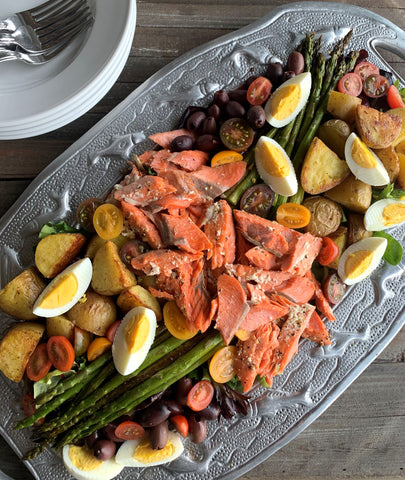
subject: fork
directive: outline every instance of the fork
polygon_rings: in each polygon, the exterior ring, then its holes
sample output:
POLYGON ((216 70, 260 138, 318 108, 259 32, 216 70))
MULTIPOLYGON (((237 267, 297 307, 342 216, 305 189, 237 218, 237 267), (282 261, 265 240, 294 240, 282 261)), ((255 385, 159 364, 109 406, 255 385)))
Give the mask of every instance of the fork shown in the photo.
POLYGON ((89 22, 93 20, 93 16, 86 0, 51 0, 35 8, 15 14, 0 22, 0 46, 7 47, 16 45, 28 53, 41 53, 49 49, 55 48, 59 43, 63 43, 69 40, 81 30, 79 27, 84 24, 88 25, 89 22))

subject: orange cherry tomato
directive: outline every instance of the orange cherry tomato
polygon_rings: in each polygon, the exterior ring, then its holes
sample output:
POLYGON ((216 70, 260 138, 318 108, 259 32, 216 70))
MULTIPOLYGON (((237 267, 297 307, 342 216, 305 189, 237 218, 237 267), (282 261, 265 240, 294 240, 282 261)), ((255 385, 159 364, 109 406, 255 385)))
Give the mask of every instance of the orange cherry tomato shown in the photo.
POLYGON ((111 349, 112 343, 105 337, 96 337, 89 345, 87 351, 87 357, 89 361, 93 361, 100 356, 110 349, 111 349))
POLYGON ((114 205, 109 203, 104 204, 99 206, 95 211, 93 217, 93 224, 97 234, 102 238, 106 240, 110 240, 117 237, 121 232, 123 228, 124 217, 122 211, 118 207, 114 205))
POLYGON ((117 330, 120 325, 122 321, 123 320, 116 320, 108 329, 106 335, 107 339, 112 343, 114 342, 114 340, 117 330))
POLYGON ((187 396, 187 406, 194 411, 200 411, 204 409, 211 403, 214 393, 214 387, 209 381, 205 380, 201 380, 194 385, 189 392, 187 396))
POLYGON ((212 157, 211 162, 211 167, 214 167, 238 161, 242 161, 243 159, 243 155, 238 152, 231 150, 224 150, 217 153, 212 157))
POLYGON ((65 372, 71 369, 75 359, 75 353, 74 349, 72 345, 66 337, 62 336, 51 336, 47 343, 47 348, 48 356, 54 367, 58 370, 65 372))
POLYGON ((387 100, 388 104, 391 109, 405 107, 405 103, 398 89, 395 85, 391 85, 388 90, 387 95, 387 100))
POLYGON ((165 325, 168 330, 174 337, 182 340, 186 340, 190 339, 196 335, 199 330, 191 329, 187 323, 187 320, 177 305, 175 301, 169 301, 164 304, 163 310, 163 317, 165 325))
POLYGON ((46 343, 42 343, 37 346, 34 351, 31 355, 27 364, 26 371, 27 377, 32 381, 37 381, 42 379, 49 371, 52 365, 52 363, 48 356, 46 343))
POLYGON ((236 346, 230 345, 222 348, 215 353, 211 359, 209 365, 209 372, 213 380, 218 383, 225 383, 229 381, 234 377, 236 373, 234 367, 234 359, 237 351, 236 346))
POLYGON ((337 244, 329 237, 323 237, 322 241, 322 245, 319 253, 317 257, 317 260, 321 265, 326 266, 332 262, 338 257, 339 253, 339 248, 337 244))
POLYGON ((277 222, 286 227, 297 229, 305 227, 309 223, 311 216, 309 209, 302 205, 290 202, 292 203, 286 203, 279 206, 276 213, 276 218, 277 222))
POLYGON ((178 433, 184 438, 188 437, 189 427, 189 423, 187 419, 184 415, 179 414, 171 417, 170 416, 170 421, 173 425, 178 433))
POLYGON ((134 440, 143 437, 145 434, 145 430, 141 425, 136 422, 128 420, 121 423, 116 427, 114 433, 116 437, 122 440, 134 440))

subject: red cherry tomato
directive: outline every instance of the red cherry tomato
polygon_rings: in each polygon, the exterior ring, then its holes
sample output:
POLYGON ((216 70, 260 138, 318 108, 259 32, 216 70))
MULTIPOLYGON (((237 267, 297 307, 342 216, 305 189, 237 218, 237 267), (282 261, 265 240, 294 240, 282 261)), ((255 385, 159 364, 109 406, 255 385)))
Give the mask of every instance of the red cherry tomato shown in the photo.
POLYGON ((389 80, 385 77, 381 75, 374 75, 374 74, 367 77, 364 81, 363 90, 366 95, 371 98, 378 98, 383 96, 387 94, 389 87, 389 80))
POLYGON ((189 428, 189 423, 187 419, 184 415, 178 414, 180 415, 175 415, 170 418, 170 422, 172 423, 175 428, 177 432, 185 438, 188 436, 189 428))
POLYGON ((120 325, 122 321, 123 320, 117 320, 109 327, 106 334, 106 338, 112 343, 114 342, 114 340, 117 330, 120 325))
POLYGON ((362 92, 363 84, 361 77, 356 73, 351 72, 346 74, 339 80, 338 84, 338 88, 339 92, 347 94, 353 96, 358 96, 362 92))
POLYGON ((211 403, 214 393, 214 387, 208 380, 203 380, 198 382, 192 387, 187 396, 187 406, 194 411, 200 411, 204 409, 211 403))
POLYGON ((70 370, 74 362, 75 357, 75 353, 74 349, 72 345, 66 337, 60 336, 51 336, 47 343, 47 350, 49 358, 55 368, 63 372, 70 370))
POLYGON ((125 421, 119 424, 116 428, 114 433, 116 437, 122 440, 134 440, 143 437, 145 434, 145 430, 141 425, 136 422, 128 420, 130 421, 125 421))
POLYGON ((387 100, 388 104, 391 109, 405 107, 405 103, 398 89, 395 85, 391 85, 388 90, 387 95, 387 100))
POLYGON ((265 77, 257 77, 249 86, 247 92, 247 101, 252 105, 261 105, 267 100, 270 95, 272 87, 270 80, 265 77))
POLYGON ((49 371, 52 365, 52 363, 48 356, 46 343, 42 343, 37 346, 34 351, 31 355, 27 364, 26 371, 27 377, 32 381, 37 381, 42 379, 49 371))
POLYGON ((317 257, 317 261, 322 265, 325 266, 329 264, 335 260, 339 254, 339 247, 331 238, 327 237, 323 237, 322 241, 322 245, 319 253, 317 257))
POLYGON ((378 67, 370 62, 366 61, 362 61, 357 64, 354 70, 354 72, 360 76, 363 81, 369 76, 373 74, 378 75, 380 74, 380 71, 378 67))
MULTIPOLYGON (((36 411, 33 394, 27 393, 22 397, 22 401, 21 402, 22 408, 26 416, 29 417, 33 415, 36 411)), ((37 420, 34 424, 35 426, 39 426, 43 424, 45 421, 45 416, 44 418, 37 420)))
POLYGON ((335 272, 327 277, 322 286, 322 289, 325 296, 329 303, 334 304, 339 303, 342 299, 346 291, 346 283, 345 285, 335 272))

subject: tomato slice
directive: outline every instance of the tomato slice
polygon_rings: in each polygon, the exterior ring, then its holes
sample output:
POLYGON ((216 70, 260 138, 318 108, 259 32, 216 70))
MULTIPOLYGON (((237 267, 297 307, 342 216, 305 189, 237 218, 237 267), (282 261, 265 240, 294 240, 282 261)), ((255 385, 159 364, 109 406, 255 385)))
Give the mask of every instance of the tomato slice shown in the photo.
POLYGON ((214 387, 209 381, 205 380, 201 380, 194 385, 189 392, 187 396, 187 406, 194 411, 200 411, 204 409, 211 403, 214 393, 214 387))
POLYGON ((184 415, 178 414, 180 415, 175 415, 171 417, 170 416, 170 421, 173 425, 178 433, 184 438, 188 437, 189 427, 189 423, 187 419, 184 415))
POLYGON ((309 222, 311 217, 311 213, 309 209, 302 205, 291 202, 280 205, 277 209, 276 216, 277 222, 286 227, 296 229, 305 227, 309 222))
POLYGON ((325 296, 329 303, 334 304, 339 303, 342 299, 346 291, 347 287, 345 283, 340 279, 335 272, 327 277, 322 286, 323 292, 325 296))
POLYGON ((165 325, 169 332, 176 338, 183 340, 187 340, 193 337, 197 334, 198 330, 190 329, 186 318, 181 311, 177 305, 175 301, 169 301, 164 304, 163 310, 163 317, 165 325))
POLYGON ((252 214, 260 216, 264 218, 269 214, 274 201, 275 195, 274 191, 266 184, 257 184, 259 185, 254 185, 247 189, 241 198, 240 203, 240 209, 252 214))
POLYGON ((265 77, 261 76, 253 81, 249 86, 247 92, 247 101, 252 105, 262 105, 269 97, 272 89, 272 85, 269 79, 265 77))
POLYGON ((363 90, 366 95, 371 98, 378 98, 383 96, 387 94, 389 87, 389 80, 385 76, 373 74, 367 77, 364 81, 363 90))
POLYGON ((405 103, 398 89, 395 85, 391 85, 388 90, 387 95, 387 100, 388 104, 391 109, 405 107, 405 103))
POLYGON ((321 265, 326 266, 332 262, 338 257, 339 253, 339 247, 331 238, 326 236, 322 240, 322 245, 319 253, 317 257, 317 260, 321 265))
POLYGON ((338 83, 338 88, 339 92, 347 94, 353 96, 358 96, 362 92, 363 86, 362 78, 358 74, 353 72, 349 72, 340 79, 338 83))
POLYGON ((101 200, 97 198, 88 198, 81 203, 78 207, 76 212, 76 216, 77 220, 81 227, 90 232, 94 232, 95 231, 93 223, 93 218, 95 210, 102 204, 101 200))
POLYGON ((373 74, 375 75, 379 75, 380 71, 378 67, 374 64, 370 62, 366 61, 362 61, 357 64, 354 70, 354 73, 358 74, 361 78, 363 81, 369 76, 373 74))
MULTIPOLYGON (((33 415, 36 411, 36 409, 33 395, 30 393, 26 393, 22 398, 21 402, 22 408, 26 416, 29 417, 33 415)), ((45 421, 45 417, 42 418, 37 420, 34 424, 34 426, 38 426, 42 425, 45 421)))
POLYGON ((37 346, 32 354, 29 359, 27 364, 26 371, 27 377, 32 381, 37 381, 43 378, 49 371, 52 365, 52 363, 48 356, 47 347, 47 343, 42 343, 37 346))
POLYGON ((237 152, 241 152, 249 148, 253 142, 254 138, 254 132, 246 120, 239 118, 230 118, 223 123, 220 128, 220 138, 223 144, 226 148, 237 152))
POLYGON ((63 372, 70 370, 74 362, 75 357, 75 353, 74 349, 72 345, 66 337, 60 336, 51 336, 47 343, 47 348, 48 356, 54 367, 59 370, 63 372))
POLYGON ((112 344, 111 340, 110 342, 106 337, 96 337, 89 345, 87 351, 87 357, 90 362, 93 361, 99 357, 111 348, 112 344))
POLYGON ((145 435, 145 429, 141 425, 136 422, 128 420, 121 423, 115 429, 114 433, 116 437, 122 440, 133 440, 141 438, 145 435))
POLYGON ((214 167, 243 160, 243 155, 233 150, 224 150, 217 153, 212 157, 211 162, 211 167, 214 167))
POLYGON ((236 374, 234 366, 234 359, 236 355, 237 347, 233 345, 229 345, 222 348, 215 353, 211 359, 209 365, 209 371, 212 378, 215 382, 220 383, 225 383, 231 380, 236 374))
POLYGON ((114 339, 117 331, 122 321, 123 320, 117 320, 109 327, 106 333, 106 337, 112 344, 114 341, 114 339))
POLYGON ((124 222, 122 211, 118 207, 114 205, 109 203, 104 204, 99 206, 95 211, 93 217, 93 224, 97 234, 102 238, 106 240, 110 240, 117 237, 121 233, 123 226, 123 220, 124 222))

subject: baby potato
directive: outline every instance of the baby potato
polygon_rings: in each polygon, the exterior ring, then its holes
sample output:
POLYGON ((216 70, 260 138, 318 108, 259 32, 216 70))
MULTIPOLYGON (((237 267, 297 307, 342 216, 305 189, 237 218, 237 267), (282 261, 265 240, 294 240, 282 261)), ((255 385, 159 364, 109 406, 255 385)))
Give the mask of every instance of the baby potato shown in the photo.
POLYGON ((331 119, 321 124, 317 131, 317 137, 321 140, 332 150, 337 154, 340 159, 345 159, 345 144, 348 137, 351 133, 351 130, 349 126, 345 121, 338 119, 331 119))

